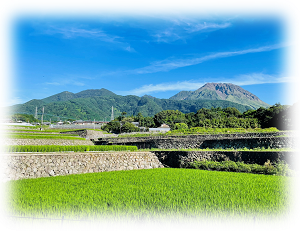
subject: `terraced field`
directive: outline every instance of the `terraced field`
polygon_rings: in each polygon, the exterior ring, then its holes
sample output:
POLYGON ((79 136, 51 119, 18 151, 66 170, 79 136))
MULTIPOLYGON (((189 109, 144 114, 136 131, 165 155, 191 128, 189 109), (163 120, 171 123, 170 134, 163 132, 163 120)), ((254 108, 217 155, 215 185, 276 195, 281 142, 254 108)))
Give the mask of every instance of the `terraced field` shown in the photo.
POLYGON ((123 216, 151 217, 178 216, 206 216, 210 217, 237 216, 245 217, 252 216, 257 216, 261 219, 266 219, 271 216, 279 216, 288 210, 289 202, 289 192, 288 188, 289 178, 280 176, 258 175, 246 173, 239 173, 221 172, 187 169, 166 169, 160 169, 121 171, 61 176, 50 178, 44 178, 20 180, 7 183, 9 197, 10 212, 16 215, 42 217, 59 217, 63 216, 71 218, 90 218, 110 216, 118 217, 123 216))

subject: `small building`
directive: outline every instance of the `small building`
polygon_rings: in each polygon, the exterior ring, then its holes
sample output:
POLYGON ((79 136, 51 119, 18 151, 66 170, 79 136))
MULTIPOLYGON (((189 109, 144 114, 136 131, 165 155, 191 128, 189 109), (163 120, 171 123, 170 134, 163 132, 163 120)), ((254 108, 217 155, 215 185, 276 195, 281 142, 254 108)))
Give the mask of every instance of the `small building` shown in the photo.
POLYGON ((152 132, 166 132, 170 131, 170 127, 166 124, 162 124, 160 127, 156 128, 149 128, 149 131, 152 132))
POLYGON ((82 120, 77 120, 73 121, 73 124, 78 125, 83 125, 84 123, 84 121, 82 120))
POLYGON ((133 124, 137 127, 139 127, 139 122, 130 122, 133 124))
POLYGON ((163 124, 158 128, 170 128, 169 125, 165 124, 163 124))

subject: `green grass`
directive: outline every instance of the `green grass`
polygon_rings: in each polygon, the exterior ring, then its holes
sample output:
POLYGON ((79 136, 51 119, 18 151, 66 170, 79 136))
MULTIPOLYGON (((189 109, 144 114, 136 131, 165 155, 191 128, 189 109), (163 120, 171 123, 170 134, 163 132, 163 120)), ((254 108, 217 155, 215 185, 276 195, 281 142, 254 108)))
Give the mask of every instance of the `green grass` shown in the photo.
POLYGON ((120 135, 116 138, 129 137, 140 137, 161 136, 174 136, 195 135, 204 135, 223 134, 227 134, 248 133, 268 133, 279 132, 279 130, 278 129, 273 127, 269 128, 261 129, 263 128, 253 128, 255 129, 249 128, 210 128, 196 127, 192 127, 194 128, 175 130, 169 131, 165 133, 148 133, 128 134, 120 135))
POLYGON ((160 169, 121 171, 73 175, 44 178, 19 180, 6 183, 9 209, 11 214, 19 216, 54 217, 76 218, 117 217, 129 216, 140 217, 191 216, 224 217, 240 217, 257 216, 260 220, 270 216, 277 216, 287 211, 289 203, 289 191, 287 187, 290 178, 281 176, 261 175, 242 173, 208 171, 193 169, 170 169, 165 168, 160 169))
POLYGON ((55 135, 47 134, 40 134, 28 135, 24 133, 25 134, 10 134, 6 137, 13 139, 57 139, 74 140, 86 140, 85 138, 70 136, 65 136, 65 134, 60 135, 60 134, 55 135))
POLYGON ((195 148, 183 149, 185 148, 174 149, 176 148, 170 149, 162 149, 158 148, 144 149, 139 149, 139 151, 229 151, 227 152, 233 151, 237 152, 241 151, 258 152, 282 152, 293 151, 297 151, 297 150, 289 148, 266 148, 262 147, 250 149, 249 149, 245 147, 240 149, 228 148, 225 149, 221 148, 216 148, 212 149, 208 148, 203 149, 195 148))
POLYGON ((25 136, 23 135, 28 136, 50 136, 48 135, 53 136, 77 136, 78 138, 78 134, 68 134, 52 133, 38 133, 40 132, 33 133, 25 132, 21 133, 17 132, 9 132, 11 133, 6 133, 6 135, 11 136, 15 136, 19 135, 20 136, 25 136))
POLYGON ((72 151, 76 152, 93 151, 136 151, 138 150, 136 146, 113 145, 71 145, 67 146, 51 145, 13 145, 9 146, 5 146, 3 151, 10 152, 57 152, 72 151))
POLYGON ((279 132, 279 130, 278 129, 274 127, 267 128, 261 129, 263 128, 211 128, 197 127, 194 127, 187 129, 173 130, 166 133, 167 134, 171 135, 180 134, 188 135, 191 134, 222 134, 243 133, 262 133, 279 132))

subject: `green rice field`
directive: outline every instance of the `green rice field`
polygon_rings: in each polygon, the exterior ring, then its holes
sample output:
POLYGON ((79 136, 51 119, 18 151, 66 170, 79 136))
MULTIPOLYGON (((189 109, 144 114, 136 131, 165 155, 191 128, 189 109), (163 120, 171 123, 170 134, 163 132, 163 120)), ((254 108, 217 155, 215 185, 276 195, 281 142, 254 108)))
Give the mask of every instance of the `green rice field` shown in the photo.
POLYGON ((12 134, 7 136, 8 138, 17 139, 58 139, 75 140, 86 140, 85 138, 70 136, 59 135, 55 135, 43 134, 44 135, 37 134, 33 135, 21 134, 12 134))
POLYGON ((75 152, 96 151, 138 151, 137 147, 136 146, 114 145, 12 145, 8 146, 4 146, 4 150, 7 152, 64 152, 68 151, 75 152))
POLYGON ((83 174, 11 181, 6 183, 8 194, 8 207, 11 214, 19 216, 51 217, 80 218, 115 217, 153 217, 176 216, 239 217, 256 216, 260 219, 281 215, 289 209, 289 178, 282 176, 227 172, 209 171, 193 169, 177 169, 161 168, 157 169, 108 172, 83 174))

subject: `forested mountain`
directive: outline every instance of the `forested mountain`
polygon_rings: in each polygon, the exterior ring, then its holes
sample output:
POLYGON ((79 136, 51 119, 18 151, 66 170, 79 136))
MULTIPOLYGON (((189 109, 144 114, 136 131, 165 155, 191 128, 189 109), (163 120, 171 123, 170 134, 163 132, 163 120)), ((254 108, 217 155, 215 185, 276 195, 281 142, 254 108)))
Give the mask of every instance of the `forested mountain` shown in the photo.
POLYGON ((131 95, 127 96, 123 96, 117 95, 105 89, 101 89, 99 90, 88 90, 80 92, 76 94, 69 92, 63 92, 46 98, 41 100, 32 100, 26 103, 12 106, 10 110, 12 114, 20 113, 25 114, 30 114, 34 115, 36 107, 38 107, 39 120, 43 105, 45 108, 44 120, 48 120, 51 118, 52 121, 69 119, 96 120, 104 120, 109 121, 111 116, 111 108, 114 107, 114 113, 115 117, 119 116, 122 112, 126 112, 129 115, 136 115, 140 112, 144 116, 153 116, 163 110, 178 110, 184 113, 195 112, 202 108, 220 107, 223 108, 232 107, 236 108, 241 112, 247 111, 251 107, 232 102, 225 100, 182 100, 160 99, 153 97, 146 96, 140 97, 131 95))
POLYGON ((245 90, 239 86, 229 83, 208 83, 195 91, 182 91, 171 97, 170 99, 177 100, 225 100, 244 105, 252 107, 253 109, 257 109, 260 107, 267 107, 271 106, 262 101, 256 96, 248 91, 245 90))
POLYGON ((46 98, 41 100, 47 103, 62 101, 67 101, 72 99, 81 98, 85 98, 99 96, 115 96, 116 94, 106 89, 102 88, 103 89, 93 89, 82 91, 78 93, 75 94, 67 91, 62 92, 46 98))

